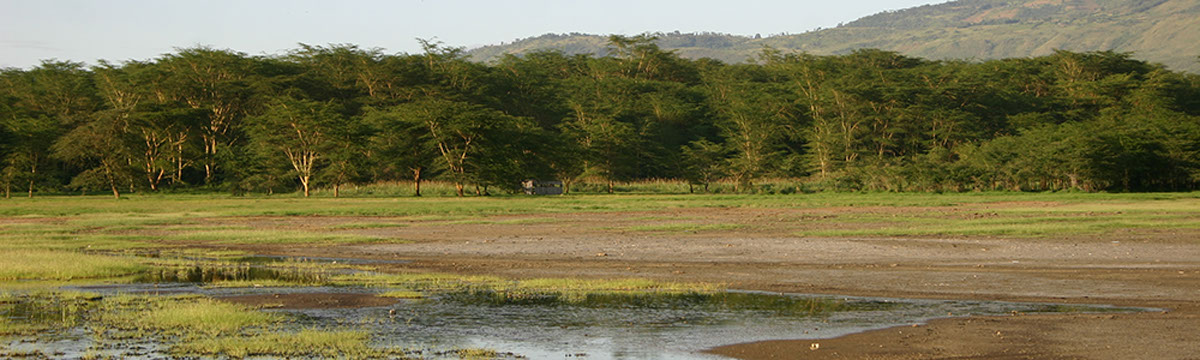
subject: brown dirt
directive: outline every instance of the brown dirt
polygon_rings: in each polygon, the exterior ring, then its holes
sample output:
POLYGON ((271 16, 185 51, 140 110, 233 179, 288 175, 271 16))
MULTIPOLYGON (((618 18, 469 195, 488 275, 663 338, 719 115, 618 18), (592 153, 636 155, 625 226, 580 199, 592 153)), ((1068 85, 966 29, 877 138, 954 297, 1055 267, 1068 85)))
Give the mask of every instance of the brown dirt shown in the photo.
MULTIPOLYGON (((1200 230, 1159 229, 1121 230, 1107 234, 1020 239, 992 237, 915 237, 814 238, 794 235, 807 229, 873 227, 879 224, 838 222, 839 217, 851 214, 884 215, 923 211, 942 212, 949 218, 987 215, 988 208, 1031 204, 989 204, 981 206, 930 208, 861 207, 813 209, 690 209, 629 213, 524 215, 488 218, 494 221, 527 221, 513 224, 459 224, 413 221, 408 227, 349 230, 343 231, 402 239, 405 243, 313 248, 277 246, 238 247, 265 254, 412 260, 407 264, 380 265, 384 271, 433 271, 513 277, 649 278, 658 280, 720 282, 735 288, 787 292, 948 299, 968 299, 1100 304, 1165 308, 1167 312, 1110 315, 1066 314, 941 319, 916 327, 897 327, 831 339, 776 341, 718 347, 712 352, 745 359, 797 359, 820 358, 889 359, 1200 359, 1200 230), (737 229, 689 232, 633 231, 630 226, 672 224, 739 224, 737 229)), ((268 228, 331 226, 341 223, 376 221, 410 221, 396 218, 245 218, 238 221, 268 228)))
POLYGON ((294 293, 290 294, 269 294, 217 297, 218 300, 250 306, 277 309, 324 309, 378 307, 396 304, 399 300, 392 298, 381 297, 373 294, 339 293, 294 293))

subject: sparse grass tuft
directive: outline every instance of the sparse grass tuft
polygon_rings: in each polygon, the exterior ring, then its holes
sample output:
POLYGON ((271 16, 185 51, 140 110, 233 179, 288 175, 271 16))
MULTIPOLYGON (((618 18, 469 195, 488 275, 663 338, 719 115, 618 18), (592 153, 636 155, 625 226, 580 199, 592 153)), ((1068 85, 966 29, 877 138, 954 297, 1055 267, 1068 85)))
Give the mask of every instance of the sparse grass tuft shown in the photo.
POLYGON ((172 347, 171 352, 177 355, 188 356, 226 356, 234 358, 242 358, 254 356, 289 357, 354 358, 374 358, 383 356, 386 352, 368 346, 368 333, 360 331, 333 331, 303 330, 295 333, 268 333, 249 336, 228 336, 204 338, 191 338, 172 347))
POLYGON ((467 360, 494 359, 499 357, 499 353, 497 351, 490 349, 471 348, 469 349, 459 349, 454 351, 455 355, 462 359, 467 360))
POLYGON ((403 299, 421 299, 425 297, 423 293, 415 291, 401 290, 394 290, 382 293, 378 296, 385 297, 403 299))

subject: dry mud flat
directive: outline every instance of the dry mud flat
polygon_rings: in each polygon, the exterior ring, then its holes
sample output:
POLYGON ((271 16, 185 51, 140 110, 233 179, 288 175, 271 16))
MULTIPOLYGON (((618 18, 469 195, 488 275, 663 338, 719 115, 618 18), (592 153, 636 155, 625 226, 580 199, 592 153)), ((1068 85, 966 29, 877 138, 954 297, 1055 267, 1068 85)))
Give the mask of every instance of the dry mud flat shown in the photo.
MULTIPOLYGON (((1131 314, 1067 314, 953 318, 829 339, 774 341, 718 347, 711 352, 746 359, 1200 359, 1200 231, 1143 229, 1115 231, 1100 235, 1029 238, 973 237, 809 237, 796 235, 798 230, 827 227, 821 218, 849 211, 913 211, 909 208, 827 209, 698 209, 629 213, 566 214, 502 217, 483 223, 428 223, 405 227, 359 230, 363 233, 409 240, 403 244, 345 246, 331 249, 252 247, 252 251, 284 255, 312 255, 359 258, 411 260, 407 263, 381 265, 381 269, 411 269, 518 277, 648 278, 661 280, 721 282, 739 289, 868 296, 1096 304, 1162 308, 1166 311, 1131 314), (649 222, 665 226, 658 227, 636 228, 649 222), (695 224, 735 224, 707 228, 695 224)), ((267 227, 305 226, 274 218, 242 220, 267 227)), ((296 219, 313 227, 364 219, 296 219)))

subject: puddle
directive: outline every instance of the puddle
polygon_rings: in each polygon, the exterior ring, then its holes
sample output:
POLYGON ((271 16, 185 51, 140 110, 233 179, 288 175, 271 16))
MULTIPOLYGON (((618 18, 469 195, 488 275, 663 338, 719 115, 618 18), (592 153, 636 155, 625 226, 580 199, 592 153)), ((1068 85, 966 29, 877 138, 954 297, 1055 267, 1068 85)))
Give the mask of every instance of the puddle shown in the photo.
MULTIPOLYGON (((379 345, 433 348, 487 348, 524 355, 530 358, 560 358, 585 356, 589 359, 718 359, 722 357, 698 352, 715 346, 766 340, 808 338, 827 338, 898 325, 918 323, 945 316, 992 315, 1045 310, 1047 305, 996 302, 911 300, 814 296, 749 292, 649 295, 616 294, 596 295, 573 299, 550 295, 513 299, 492 292, 437 295, 425 300, 406 301, 384 308, 304 310, 292 311, 307 317, 302 322, 316 327, 338 321, 362 324, 371 330, 379 345)), ((1127 309, 1088 307, 1088 311, 1131 311, 1127 309)))
MULTIPOLYGON (((206 285, 223 281, 320 283, 329 272, 314 271, 311 267, 278 267, 273 264, 294 259, 283 259, 258 265, 202 266, 161 269, 141 274, 133 284, 115 284, 67 288, 109 295, 123 293, 162 294, 194 294, 265 307, 261 310, 289 315, 281 330, 357 328, 369 332, 374 346, 416 349, 427 355, 467 348, 485 348, 535 359, 578 357, 590 359, 721 359, 699 351, 717 346, 766 340, 831 338, 857 332, 916 323, 949 316, 998 315, 1014 312, 1128 312, 1149 310, 1098 306, 976 301, 953 301, 824 296, 738 291, 707 293, 586 293, 467 291, 422 294, 420 299, 383 298, 376 295, 397 289, 337 286, 221 288, 206 285)), ((10 336, 0 336, 0 356, 36 352, 52 357, 78 358, 89 353, 136 359, 161 358, 169 344, 151 338, 121 339, 96 339, 87 320, 99 298, 34 299, 10 296, 0 303, 0 330, 50 324, 59 331, 9 331, 10 336)))
POLYGON ((188 267, 173 267, 151 270, 138 275, 133 278, 133 283, 208 283, 242 281, 277 281, 303 283, 315 283, 325 279, 325 274, 306 269, 269 268, 257 266, 192 266, 188 267))
MULTIPOLYGON (((262 310, 290 315, 283 330, 344 327, 348 325, 371 332, 373 345, 417 349, 428 355, 464 348, 483 348, 517 354, 533 359, 579 357, 590 359, 721 359, 699 351, 719 345, 777 339, 826 338, 898 325, 918 323, 945 316, 996 315, 1018 312, 1068 311, 1079 312, 1136 311, 1145 309, 1001 302, 916 300, 852 297, 817 296, 740 291, 709 293, 646 294, 642 293, 571 294, 549 293, 518 294, 487 291, 467 291, 429 295, 417 300, 391 299, 354 308, 324 307, 262 310)), ((134 359, 159 358, 168 345, 144 339, 94 340, 84 319, 58 334, 10 338, 0 343, 10 354, 35 351, 70 358, 99 353, 134 359)), ((389 290, 352 287, 207 288, 192 284, 179 284, 174 289, 217 298, 262 299, 296 298, 316 301, 379 298, 373 295, 389 290)), ((4 320, 12 323, 58 321, 58 314, 52 306, 22 307, 19 302, 2 304, 4 320)), ((93 291, 108 294, 145 290, 145 284, 93 287, 93 291)))

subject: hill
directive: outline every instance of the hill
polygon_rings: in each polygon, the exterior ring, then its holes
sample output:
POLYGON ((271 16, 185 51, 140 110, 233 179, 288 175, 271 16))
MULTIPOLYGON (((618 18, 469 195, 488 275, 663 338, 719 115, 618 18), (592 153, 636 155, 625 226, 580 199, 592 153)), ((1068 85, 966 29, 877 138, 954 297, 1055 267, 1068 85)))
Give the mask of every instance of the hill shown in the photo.
MULTIPOLYGON (((1200 72, 1200 0, 962 0, 871 15, 837 27, 803 33, 756 37, 709 33, 659 33, 659 45, 689 58, 709 57, 727 62, 743 62, 753 58, 765 46, 822 55, 847 53, 856 49, 877 48, 932 59, 973 59, 977 60, 1047 55, 1058 49, 1077 51, 1110 50, 1135 53, 1135 58, 1166 64, 1170 69, 1200 72)), ((490 61, 504 54, 518 54, 534 50, 557 49, 569 54, 606 54, 606 35, 573 34, 549 34, 520 40, 507 44, 481 47, 467 51, 476 60, 490 61)))

